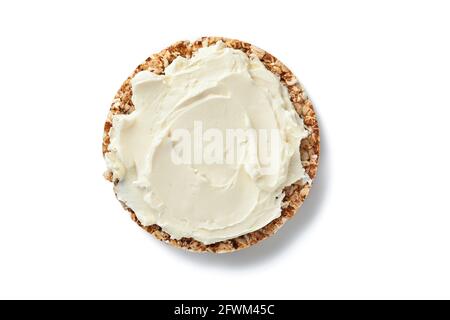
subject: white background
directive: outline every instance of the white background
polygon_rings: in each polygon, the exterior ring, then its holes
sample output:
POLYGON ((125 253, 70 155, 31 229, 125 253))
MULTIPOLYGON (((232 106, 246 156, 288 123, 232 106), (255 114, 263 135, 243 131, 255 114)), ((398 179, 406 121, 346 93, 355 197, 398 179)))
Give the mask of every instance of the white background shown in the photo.
POLYGON ((2 1, 0 5, 0 86, 1 90, 0 163, 0 298, 354 298, 450 298, 450 170, 449 131, 450 123, 450 6, 446 1, 226 1, 119 1, 2 1), (178 40, 193 39, 204 35, 218 35, 246 40, 274 54, 292 69, 308 90, 318 113, 322 137, 322 155, 318 178, 307 201, 295 218, 273 237, 250 249, 227 255, 199 255, 172 248, 155 240, 135 225, 114 198, 111 185, 102 179, 104 167, 101 151, 103 124, 113 95, 131 71, 149 55, 178 40))

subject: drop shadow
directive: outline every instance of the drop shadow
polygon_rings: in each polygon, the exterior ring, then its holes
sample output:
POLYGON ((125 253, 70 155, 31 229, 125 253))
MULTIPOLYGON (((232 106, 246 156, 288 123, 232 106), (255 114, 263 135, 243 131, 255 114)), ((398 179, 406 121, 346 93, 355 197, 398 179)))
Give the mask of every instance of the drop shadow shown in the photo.
POLYGON ((285 224, 276 234, 261 242, 249 248, 232 253, 219 254, 205 253, 194 253, 167 246, 170 251, 175 255, 187 260, 191 263, 226 268, 241 268, 263 263, 267 260, 273 259, 300 239, 307 231, 320 211, 326 197, 330 174, 329 167, 330 158, 327 136, 321 128, 321 151, 320 155, 318 173, 313 183, 310 193, 304 203, 294 217, 285 224))

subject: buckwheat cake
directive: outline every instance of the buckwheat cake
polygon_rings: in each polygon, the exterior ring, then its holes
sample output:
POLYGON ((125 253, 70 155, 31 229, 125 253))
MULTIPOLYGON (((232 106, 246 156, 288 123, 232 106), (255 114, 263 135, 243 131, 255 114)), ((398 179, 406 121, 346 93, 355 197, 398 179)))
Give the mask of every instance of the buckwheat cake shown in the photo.
MULTIPOLYGON (((274 234, 288 219, 292 218, 307 196, 317 172, 320 146, 319 129, 312 103, 292 72, 274 56, 246 42, 218 37, 204 37, 195 41, 180 41, 153 55, 135 69, 129 78, 122 84, 113 101, 104 127, 103 153, 107 166, 105 178, 113 183, 115 195, 137 224, 158 239, 174 246, 192 251, 220 253, 231 252, 248 247, 274 234), (175 136, 180 132, 192 134, 194 140, 183 146, 196 144, 195 134, 206 134, 209 129, 210 141, 227 135, 230 130, 250 132, 272 131, 271 139, 277 143, 269 148, 270 161, 264 161, 261 144, 253 143, 251 138, 238 142, 243 151, 230 156, 231 162, 218 160, 227 159, 232 150, 220 144, 210 153, 216 161, 197 161, 176 163, 174 156, 193 160, 197 155, 188 154, 180 146, 182 138, 175 136)), ((200 149, 206 154, 208 145, 200 149)))

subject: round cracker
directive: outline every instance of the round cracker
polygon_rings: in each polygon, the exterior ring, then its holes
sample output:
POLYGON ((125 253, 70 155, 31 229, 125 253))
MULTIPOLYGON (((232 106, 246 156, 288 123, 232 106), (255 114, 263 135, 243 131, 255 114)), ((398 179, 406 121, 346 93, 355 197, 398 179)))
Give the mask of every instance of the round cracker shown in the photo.
MULTIPOLYGON (((302 140, 300 144, 300 152, 302 163, 311 180, 316 177, 320 150, 320 140, 318 124, 312 104, 299 82, 292 72, 276 58, 267 52, 248 43, 242 41, 220 37, 203 37, 195 41, 180 41, 146 59, 144 63, 140 64, 122 85, 114 98, 104 127, 103 146, 103 154, 107 153, 110 141, 109 132, 112 125, 112 116, 116 114, 128 114, 134 111, 132 100, 131 80, 135 74, 144 70, 148 70, 157 74, 163 74, 166 67, 178 56, 189 58, 200 48, 214 44, 221 40, 228 47, 242 51, 249 56, 256 56, 265 66, 268 70, 279 77, 282 84, 286 86, 295 109, 302 118, 310 133, 308 137, 302 140)), ((173 239, 157 225, 143 226, 131 208, 127 207, 125 203, 121 202, 123 206, 131 215, 132 220, 156 238, 173 246, 196 252, 204 252, 223 253, 236 251, 253 245, 271 236, 283 226, 286 221, 293 217, 308 195, 311 185, 298 181, 284 189, 285 195, 283 202, 281 216, 275 219, 260 229, 235 238, 206 245, 201 242, 191 238, 173 239)), ((119 181, 112 181, 112 173, 108 171, 104 174, 106 179, 116 184, 119 181)))

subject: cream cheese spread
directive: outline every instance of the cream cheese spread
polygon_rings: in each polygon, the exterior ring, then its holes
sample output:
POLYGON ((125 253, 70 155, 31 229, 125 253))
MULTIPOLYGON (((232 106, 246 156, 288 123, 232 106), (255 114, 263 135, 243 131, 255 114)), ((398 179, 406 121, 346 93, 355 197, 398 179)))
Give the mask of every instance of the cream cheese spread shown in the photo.
POLYGON ((132 79, 132 99, 135 109, 130 115, 113 115, 109 151, 105 156, 107 165, 118 182, 115 187, 117 197, 133 210, 142 225, 157 224, 173 238, 191 237, 206 244, 233 238, 260 229, 281 215, 283 188, 299 180, 310 181, 301 163, 299 149, 300 143, 309 133, 291 103, 287 89, 256 57, 250 58, 243 52, 230 48, 220 42, 212 46, 201 48, 192 58, 177 57, 165 70, 165 75, 157 75, 149 71, 138 72, 132 79))

